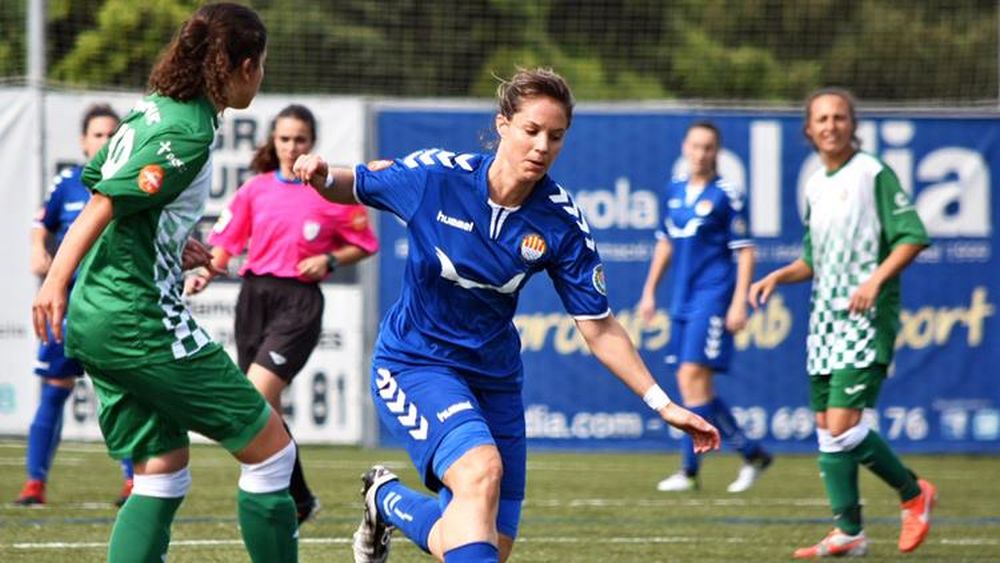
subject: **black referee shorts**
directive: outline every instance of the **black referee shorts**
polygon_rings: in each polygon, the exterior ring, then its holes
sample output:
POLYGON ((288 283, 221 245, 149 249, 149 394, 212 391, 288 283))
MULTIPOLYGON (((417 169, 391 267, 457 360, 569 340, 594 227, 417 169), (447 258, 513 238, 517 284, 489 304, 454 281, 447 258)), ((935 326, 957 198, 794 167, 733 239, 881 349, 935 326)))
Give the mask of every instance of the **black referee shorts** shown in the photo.
POLYGON ((235 312, 235 335, 239 368, 246 373, 253 362, 275 373, 285 381, 290 382, 301 369, 318 343, 321 334, 324 298, 318 284, 302 282, 296 279, 280 278, 266 275, 260 276, 247 272, 244 277, 235 312))

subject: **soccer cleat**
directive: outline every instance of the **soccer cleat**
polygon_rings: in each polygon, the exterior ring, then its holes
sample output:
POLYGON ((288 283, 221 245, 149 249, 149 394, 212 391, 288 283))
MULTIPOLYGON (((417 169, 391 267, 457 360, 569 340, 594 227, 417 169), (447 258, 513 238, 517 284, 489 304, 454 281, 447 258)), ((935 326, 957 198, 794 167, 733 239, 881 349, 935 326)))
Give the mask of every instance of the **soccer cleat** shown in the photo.
POLYGON ((796 549, 792 556, 796 559, 813 559, 829 557, 862 557, 867 554, 868 543, 863 530, 856 535, 848 535, 835 528, 825 538, 815 545, 808 547, 796 549))
POLYGON ((688 476, 683 470, 678 472, 660 481, 657 485, 657 490, 663 492, 680 492, 696 490, 700 489, 697 477, 693 476, 688 476))
POLYGON ((299 526, 315 517, 322 507, 317 497, 313 496, 302 503, 296 503, 297 519, 299 526))
POLYGON ((355 563, 384 563, 388 558, 390 547, 391 533, 394 528, 383 520, 377 509, 377 503, 376 498, 378 489, 383 485, 389 482, 398 480, 397 476, 384 466, 380 465, 375 465, 362 476, 362 488, 361 493, 364 499, 364 513, 361 521, 353 536, 352 544, 355 563))
POLYGON ((127 479, 124 483, 118 499, 114 503, 115 506, 119 508, 123 506, 131 494, 133 487, 134 481, 131 479, 127 479))
POLYGON ((46 504, 45 499, 45 481, 37 480, 32 479, 26 482, 14 504, 21 506, 33 506, 46 504))
POLYGON ((763 472, 769 468, 773 461, 773 457, 766 452, 762 452, 752 461, 745 463, 741 468, 736 479, 728 485, 727 490, 730 493, 739 493, 747 491, 763 473, 763 472))
POLYGON ((920 495, 903 503, 901 512, 902 526, 898 544, 899 550, 905 553, 913 551, 922 543, 929 533, 931 512, 937 500, 937 489, 933 484, 923 479, 919 479, 918 484, 921 490, 920 495))

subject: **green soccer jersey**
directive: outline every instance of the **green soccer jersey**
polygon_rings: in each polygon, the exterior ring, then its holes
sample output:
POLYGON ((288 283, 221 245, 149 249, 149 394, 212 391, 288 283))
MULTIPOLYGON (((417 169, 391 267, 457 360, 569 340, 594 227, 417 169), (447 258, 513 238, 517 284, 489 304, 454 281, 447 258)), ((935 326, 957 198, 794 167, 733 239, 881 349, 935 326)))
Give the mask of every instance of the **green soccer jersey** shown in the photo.
POLYGON ((810 375, 828 374, 846 368, 866 368, 874 363, 887 364, 891 362, 899 322, 900 300, 900 284, 898 276, 885 282, 872 310, 862 315, 848 314, 849 298, 873 273, 894 247, 902 243, 928 244, 928 237, 920 219, 893 171, 873 155, 858 151, 849 161, 833 172, 820 169, 808 178, 805 189, 806 211, 803 259, 814 270, 807 347, 807 370, 810 375))
POLYGON ((218 119, 213 105, 205 98, 182 102, 154 94, 143 98, 124 119, 112 138, 85 168, 83 180, 91 189, 112 198, 114 217, 85 259, 70 300, 66 347, 69 354, 85 363, 111 370, 141 364, 161 363, 187 357, 214 345, 208 334, 195 323, 183 300, 182 251, 193 228, 202 215, 211 180, 211 151, 218 119))

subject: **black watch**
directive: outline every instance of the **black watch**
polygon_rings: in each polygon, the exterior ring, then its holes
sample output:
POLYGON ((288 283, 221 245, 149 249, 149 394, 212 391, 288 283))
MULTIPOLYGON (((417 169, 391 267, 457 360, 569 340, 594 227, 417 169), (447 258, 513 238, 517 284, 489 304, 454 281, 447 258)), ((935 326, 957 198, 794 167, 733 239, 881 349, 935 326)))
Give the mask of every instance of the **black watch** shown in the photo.
POLYGON ((327 253, 326 256, 327 266, 329 272, 333 272, 338 266, 339 262, 336 256, 332 253, 327 253))

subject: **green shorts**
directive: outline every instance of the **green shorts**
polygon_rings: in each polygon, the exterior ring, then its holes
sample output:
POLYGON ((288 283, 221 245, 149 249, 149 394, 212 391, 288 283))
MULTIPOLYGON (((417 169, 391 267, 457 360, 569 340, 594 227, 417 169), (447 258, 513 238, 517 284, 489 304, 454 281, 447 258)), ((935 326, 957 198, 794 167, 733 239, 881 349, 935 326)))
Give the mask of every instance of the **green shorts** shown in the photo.
POLYGON ((139 462, 189 445, 188 431, 194 431, 218 442, 229 451, 237 452, 245 448, 267 423, 271 409, 261 395, 220 346, 211 346, 208 351, 174 362, 108 370, 85 364, 85 368, 92 378, 99 403, 98 418, 110 455, 117 459, 130 458, 139 462))
POLYGON ((874 407, 877 401, 881 386, 887 372, 887 366, 883 364, 874 364, 866 368, 851 368, 833 371, 830 375, 810 376, 810 408, 816 412, 824 411, 829 408, 844 408, 861 410, 874 407))

